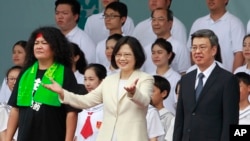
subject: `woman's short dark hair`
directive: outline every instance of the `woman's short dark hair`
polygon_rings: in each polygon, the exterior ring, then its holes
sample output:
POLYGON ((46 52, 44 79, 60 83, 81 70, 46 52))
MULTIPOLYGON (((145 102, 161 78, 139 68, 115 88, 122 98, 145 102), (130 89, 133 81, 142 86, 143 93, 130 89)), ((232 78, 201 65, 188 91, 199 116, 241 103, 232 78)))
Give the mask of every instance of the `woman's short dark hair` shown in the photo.
POLYGON ((78 55, 79 55, 79 58, 77 62, 76 63, 76 70, 77 70, 82 74, 84 74, 85 68, 86 68, 88 64, 86 58, 85 59, 85 55, 84 53, 76 43, 70 42, 70 48, 72 51, 72 57, 74 57, 78 55))
POLYGON ((243 39, 243 44, 245 40, 245 39, 249 37, 250 37, 250 34, 246 34, 248 35, 245 35, 243 39))
POLYGON ((155 45, 161 46, 160 47, 166 51, 167 53, 171 53, 172 54, 170 58, 169 59, 168 64, 170 65, 172 62, 175 56, 175 52, 174 54, 171 43, 167 41, 167 40, 162 38, 158 38, 158 40, 157 38, 153 44, 152 43, 151 52, 153 48, 155 45))
POLYGON ((73 67, 72 66, 72 57, 69 43, 65 36, 62 34, 60 30, 54 27, 50 27, 44 26, 46 27, 40 27, 32 32, 27 44, 26 50, 27 56, 26 54, 25 64, 25 68, 30 66, 34 64, 37 60, 34 55, 34 44, 38 34, 41 34, 46 41, 49 45, 54 54, 54 62, 60 63, 61 64, 69 68, 73 67))
POLYGON ((118 51, 120 50, 121 46, 125 45, 126 44, 130 47, 134 55, 135 60, 135 64, 134 69, 140 69, 143 64, 144 63, 146 58, 143 47, 142 46, 139 41, 135 38, 130 36, 125 36, 121 38, 116 44, 113 51, 111 58, 111 65, 116 69, 118 69, 118 67, 115 60, 115 57, 118 51))
POLYGON ((13 45, 12 50, 14 50, 15 46, 18 45, 19 45, 25 50, 27 43, 28 42, 24 40, 20 40, 18 41, 13 45))
POLYGON ((123 37, 121 34, 116 34, 118 33, 114 34, 113 34, 108 37, 106 41, 106 42, 110 40, 114 40, 117 41, 123 37))
POLYGON ((99 80, 103 80, 106 76, 107 75, 107 71, 105 67, 103 65, 95 63, 93 63, 89 64, 86 68, 85 71, 89 69, 93 69, 95 73, 99 80))
POLYGON ((7 70, 6 74, 6 78, 7 78, 9 74, 12 70, 16 70, 16 69, 21 71, 22 69, 22 67, 17 65, 13 66, 7 70))

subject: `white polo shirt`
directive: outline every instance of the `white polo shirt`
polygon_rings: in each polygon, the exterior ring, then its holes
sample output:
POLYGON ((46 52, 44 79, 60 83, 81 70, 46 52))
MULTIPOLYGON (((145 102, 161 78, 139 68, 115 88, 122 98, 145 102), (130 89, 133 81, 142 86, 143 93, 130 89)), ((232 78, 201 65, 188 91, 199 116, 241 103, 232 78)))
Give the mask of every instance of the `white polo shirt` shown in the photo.
MULTIPOLYGON (((105 39, 109 36, 109 32, 108 28, 107 30, 104 22, 103 13, 102 11, 101 13, 92 15, 89 17, 87 19, 84 30, 94 42, 96 44, 101 41, 105 39)), ((122 27, 122 32, 127 35, 132 35, 134 28, 134 23, 132 19, 128 15, 126 21, 122 27)))
POLYGON ((234 75, 235 74, 239 72, 244 72, 250 75, 250 69, 247 68, 248 64, 246 64, 244 65, 239 67, 234 71, 234 75))
MULTIPOLYGON (((190 56, 185 44, 183 44, 180 42, 176 40, 171 36, 166 40, 169 41, 171 43, 173 51, 175 54, 175 56, 170 66, 176 71, 179 73, 185 72, 191 65, 190 56)), ((146 55, 146 60, 143 66, 143 68, 142 70, 148 73, 154 72, 156 70, 156 66, 154 65, 152 60, 151 57, 151 47, 153 42, 146 46, 145 46, 144 50, 146 55)))
POLYGON ((96 56, 95 54, 96 58, 96 63, 102 64, 102 65, 106 67, 110 65, 110 63, 107 58, 105 53, 106 47, 106 39, 105 39, 101 41, 97 44, 96 49, 96 56))
POLYGON ((149 140, 151 138, 157 137, 158 139, 159 137, 164 135, 165 133, 163 126, 161 122, 159 113, 157 109, 151 105, 149 105, 148 107, 147 116, 146 114, 147 128, 149 140))
POLYGON ((78 115, 77 127, 76 128, 75 135, 77 139, 77 141, 95 141, 96 139, 102 124, 103 118, 103 104, 99 104, 91 108, 82 110, 78 115), (84 125, 89 114, 89 112, 93 112, 92 113, 90 116, 90 120, 93 132, 93 134, 86 139, 81 135, 81 131, 84 125))
POLYGON ((247 34, 250 34, 250 19, 247 24, 247 34))
POLYGON ((1 86, 0 91, 0 103, 7 103, 11 95, 11 91, 8 86, 7 83, 6 79, 4 79, 1 86))
MULTIPOLYGON (((156 39, 157 38, 154 32, 153 31, 151 23, 151 17, 147 19, 138 23, 134 30, 133 35, 135 37, 139 40, 143 47, 149 44, 154 42, 156 39)), ((177 40, 185 44, 186 44, 187 40, 187 34, 186 29, 184 25, 180 20, 175 17, 173 17, 173 25, 171 31, 172 36, 177 40)))
POLYGON ((242 51, 242 44, 243 38, 245 34, 245 30, 242 22, 236 17, 228 12, 226 12, 219 20, 215 21, 214 20, 210 18, 210 14, 207 15, 203 17, 197 19, 193 24, 191 28, 190 33, 189 39, 187 45, 190 51, 191 45, 191 34, 198 30, 203 29, 209 29, 215 32, 215 33, 219 39, 219 43, 221 48, 222 63, 225 68, 229 71, 232 72, 234 57, 234 53, 241 51, 242 51))
POLYGON ((72 42, 77 44, 84 53, 85 55, 86 60, 87 58, 88 63, 95 63, 95 45, 94 43, 88 35, 81 29, 77 26, 71 30, 66 36, 67 39, 72 42))

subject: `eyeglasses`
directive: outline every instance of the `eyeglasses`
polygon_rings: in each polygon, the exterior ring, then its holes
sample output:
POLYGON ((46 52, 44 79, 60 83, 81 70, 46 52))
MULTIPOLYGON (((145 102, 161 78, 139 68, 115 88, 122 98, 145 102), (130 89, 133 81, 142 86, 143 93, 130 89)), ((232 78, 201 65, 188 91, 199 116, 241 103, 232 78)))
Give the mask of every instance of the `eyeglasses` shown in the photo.
POLYGON ((114 56, 117 58, 121 58, 122 56, 127 59, 127 58, 131 58, 132 56, 132 54, 130 53, 125 53, 123 54, 119 53, 114 56))
POLYGON ((103 17, 105 19, 113 19, 117 17, 122 17, 119 15, 110 15, 104 14, 103 17))
POLYGON ((17 78, 11 77, 6 79, 8 80, 6 81, 11 82, 15 82, 17 78))
POLYGON ((197 47, 198 46, 193 46, 192 48, 191 46, 191 51, 194 52, 196 52, 198 49, 203 52, 204 51, 208 48, 207 46, 203 46, 197 47))

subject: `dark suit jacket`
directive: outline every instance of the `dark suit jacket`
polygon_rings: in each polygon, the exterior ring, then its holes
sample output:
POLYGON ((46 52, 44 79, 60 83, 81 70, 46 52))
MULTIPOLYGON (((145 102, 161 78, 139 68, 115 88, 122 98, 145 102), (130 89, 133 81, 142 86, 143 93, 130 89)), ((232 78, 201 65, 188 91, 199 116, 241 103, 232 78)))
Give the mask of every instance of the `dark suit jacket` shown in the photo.
POLYGON ((238 124, 239 112, 239 98, 240 94, 239 88, 239 84, 235 76, 231 73, 223 69, 216 65, 216 66, 208 78, 205 84, 198 100, 195 100, 195 82, 197 71, 197 69, 185 75, 181 78, 180 93, 177 106, 176 117, 173 137, 173 141, 229 141, 229 128, 230 124, 238 124))

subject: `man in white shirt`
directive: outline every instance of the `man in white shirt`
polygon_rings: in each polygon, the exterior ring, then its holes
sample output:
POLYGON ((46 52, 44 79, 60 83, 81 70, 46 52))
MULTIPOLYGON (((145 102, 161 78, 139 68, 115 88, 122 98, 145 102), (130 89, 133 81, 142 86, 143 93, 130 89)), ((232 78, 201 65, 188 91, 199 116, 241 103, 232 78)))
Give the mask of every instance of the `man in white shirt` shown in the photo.
MULTIPOLYGON (((200 29, 208 29, 213 30, 218 37, 219 39, 219 43, 221 48, 222 62, 223 65, 228 71, 233 72, 237 67, 242 66, 244 61, 242 53, 242 44, 243 38, 245 34, 245 30, 243 25, 241 21, 236 17, 228 12, 226 9, 226 5, 228 4, 228 0, 206 0, 206 3, 210 12, 209 14, 203 17, 197 19, 193 24, 190 31, 190 35, 196 31, 200 29)), ((189 39, 187 45, 190 50, 191 44, 191 40, 189 35, 189 39)))
MULTIPOLYGON (((173 48, 173 52, 176 54, 174 59, 172 63, 171 62, 171 67, 176 71, 180 73, 185 73, 185 72, 191 65, 190 57, 189 53, 185 44, 177 40, 172 36, 171 31, 170 32, 173 22, 173 16, 171 10, 162 8, 156 8, 152 13, 152 27, 154 34, 158 37, 156 38, 161 38, 165 39, 170 42, 173 48)), ((148 73, 152 73, 156 70, 156 66, 153 63, 151 57, 151 48, 153 41, 146 46, 144 47, 147 58, 143 66, 143 70, 148 73)))
MULTIPOLYGON (((103 11, 97 14, 92 15, 89 17, 87 19, 84 30, 92 39, 95 43, 96 44, 101 41, 108 38, 109 34, 109 30, 105 27, 103 15, 104 15, 103 11)), ((129 17, 127 17, 127 19, 125 23, 122 28, 122 32, 127 35, 132 35, 134 28, 134 24, 133 20, 129 17)), ((101 0, 104 9, 105 9, 107 5, 111 3, 111 2, 120 1, 118 0, 101 0)))
POLYGON ((76 0, 62 1, 64 0, 57 0, 55 3, 55 20, 57 25, 60 29, 62 33, 66 36, 68 40, 72 42, 77 44, 81 49, 83 51, 88 62, 89 63, 94 63, 95 61, 95 45, 94 43, 88 35, 82 30, 78 27, 77 23, 79 19, 80 13, 80 5, 78 1, 76 0))
MULTIPOLYGON (((151 17, 148 17, 150 18, 144 20, 137 24, 137 25, 134 30, 133 35, 133 36, 137 38, 144 47, 150 43, 153 43, 157 37, 156 37, 151 26, 151 17)), ((184 44, 186 44, 187 40, 187 36, 186 29, 184 25, 180 20, 175 17, 173 17, 173 25, 171 31, 172 36, 177 40, 183 43, 184 44)), ((151 12, 157 8, 164 8, 166 9, 170 7, 172 0, 148 0, 148 5, 151 12)))

